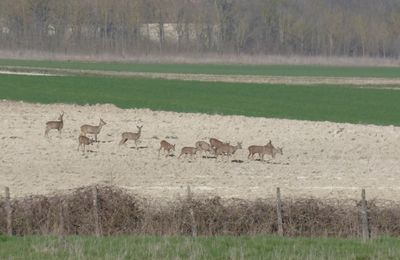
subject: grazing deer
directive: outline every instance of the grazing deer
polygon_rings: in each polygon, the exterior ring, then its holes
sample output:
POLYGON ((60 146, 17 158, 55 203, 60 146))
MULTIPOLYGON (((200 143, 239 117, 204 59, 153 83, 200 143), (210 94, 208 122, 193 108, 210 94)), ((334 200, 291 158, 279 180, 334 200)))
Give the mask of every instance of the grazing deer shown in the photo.
POLYGON ((182 155, 186 154, 184 155, 190 155, 192 157, 194 155, 196 155, 196 153, 198 150, 198 148, 194 147, 184 147, 181 149, 181 153, 178 158, 179 159, 182 155))
POLYGON ((129 140, 134 140, 136 148, 137 146, 137 142, 139 139, 141 135, 141 130, 143 126, 137 126, 138 130, 138 132, 136 133, 130 132, 126 132, 122 133, 122 138, 119 144, 120 145, 124 144, 129 140))
POLYGON ((210 144, 204 141, 197 141, 195 144, 195 146, 198 150, 199 151, 202 153, 204 150, 204 152, 215 153, 215 151, 211 146, 210 144))
POLYGON ((271 155, 272 157, 273 158, 274 158, 276 154, 283 154, 283 149, 278 147, 279 148, 276 148, 272 145, 271 140, 264 146, 259 146, 253 145, 248 147, 249 152, 248 159, 250 159, 250 157, 254 158, 254 154, 256 154, 258 153, 261 160, 264 161, 264 155, 267 154, 271 155))
POLYGON ((86 124, 81 126, 81 135, 86 136, 86 134, 93 134, 95 138, 95 142, 97 142, 97 136, 100 132, 102 127, 107 124, 100 118, 99 124, 98 126, 88 125, 86 124))
POLYGON ((216 151, 216 155, 218 158, 218 155, 225 155, 229 158, 231 155, 235 154, 235 153, 238 149, 242 149, 242 143, 240 142, 238 142, 236 146, 233 146, 229 144, 224 144, 217 148, 216 151))
POLYGON ((163 148, 164 152, 167 151, 167 153, 166 157, 168 157, 170 153, 171 149, 173 151, 175 151, 175 144, 173 145, 164 140, 163 139, 160 143, 160 146, 158 156, 160 156, 160 152, 163 148))
POLYGON ((58 121, 50 121, 46 122, 45 136, 48 136, 48 132, 52 129, 54 129, 58 130, 58 131, 61 136, 61 132, 63 127, 63 118, 64 112, 61 113, 58 119, 58 121))
POLYGON ((80 135, 78 139, 79 142, 77 150, 79 151, 80 146, 83 146, 83 150, 85 153, 85 149, 86 145, 89 145, 93 143, 94 141, 93 139, 89 139, 88 137, 81 135, 80 135))

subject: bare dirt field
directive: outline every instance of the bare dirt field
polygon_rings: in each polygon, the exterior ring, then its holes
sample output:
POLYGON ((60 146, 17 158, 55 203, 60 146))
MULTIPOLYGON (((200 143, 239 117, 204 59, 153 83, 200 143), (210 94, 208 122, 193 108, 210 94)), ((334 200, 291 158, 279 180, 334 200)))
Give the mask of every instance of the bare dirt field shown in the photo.
POLYGON ((389 89, 399 90, 400 78, 357 77, 332 77, 310 76, 273 76, 251 75, 220 75, 180 73, 165 73, 143 72, 126 72, 110 71, 88 70, 70 69, 50 68, 11 66, 0 66, 0 74, 28 75, 35 76, 52 76, 75 75, 98 76, 136 77, 140 77, 158 79, 195 81, 210 82, 243 83, 272 84, 299 85, 306 85, 310 86, 317 85, 351 85, 362 88, 389 89))
POLYGON ((283 197, 310 196, 322 198, 359 198, 361 188, 366 188, 368 198, 400 200, 400 128, 391 126, 360 125, 244 117, 165 112, 137 109, 119 109, 112 105, 83 106, 69 105, 44 105, 5 101, 0 101, 0 189, 9 186, 13 196, 48 193, 96 183, 117 185, 142 196, 171 199, 184 194, 188 184, 196 194, 210 194, 225 197, 238 197, 251 199, 275 195, 275 187, 281 187, 283 197), (204 158, 199 155, 194 159, 176 159, 182 146, 193 146, 197 140, 206 140, 210 137, 215 137, 233 144, 239 141, 243 142, 243 149, 238 151, 233 162, 224 159, 204 158), (98 124, 100 116, 107 123, 99 135, 99 143, 89 147, 89 153, 77 152, 79 128, 82 124, 98 124), (255 144, 264 145, 270 138, 275 146, 283 146, 283 156, 278 155, 274 160, 267 156, 265 162, 247 160, 247 146, 255 144), (134 143, 129 141, 125 146, 118 146, 122 131, 136 131, 136 125, 143 125, 141 142, 138 149, 134 149, 134 143), (55 131, 51 131, 48 138, 44 137, 45 123, 49 120, 55 120, 61 111, 65 112, 64 118, 65 124, 61 136, 55 131), (163 138, 176 145, 175 157, 158 157, 159 143, 163 138))

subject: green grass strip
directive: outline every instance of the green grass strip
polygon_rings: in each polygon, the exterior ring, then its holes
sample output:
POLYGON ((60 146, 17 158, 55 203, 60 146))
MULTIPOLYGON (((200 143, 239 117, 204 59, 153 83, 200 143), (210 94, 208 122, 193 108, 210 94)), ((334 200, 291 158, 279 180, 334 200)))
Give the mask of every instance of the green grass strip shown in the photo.
POLYGON ((157 110, 184 112, 195 112, 213 114, 235 115, 306 120, 342 122, 384 125, 400 125, 400 91, 387 89, 367 89, 347 87, 323 86, 300 86, 224 83, 193 82, 189 81, 133 78, 71 76, 63 77, 25 76, 15 75, 0 75, 0 98, 4 99, 40 103, 58 103, 85 104, 110 103, 122 108, 146 108, 157 110))
POLYGON ((250 75, 273 76, 309 76, 332 77, 368 77, 391 78, 400 78, 400 67, 364 67, 360 66, 356 67, 344 66, 297 65, 244 65, 222 64, 145 64, 133 63, 111 62, 94 62, 72 61, 58 61, 36 60, 22 60, 0 59, 0 66, 20 66, 33 67, 54 68, 73 69, 135 72, 140 72, 198 74, 225 75, 250 75))
POLYGON ((68 236, 63 240, 50 236, 40 236, 10 237, 0 236, 0 259, 28 259, 32 260, 57 259, 310 259, 397 259, 400 255, 400 240, 393 238, 379 238, 363 244, 360 240, 350 239, 318 238, 282 238, 269 236, 213 237, 200 237, 196 238, 186 237, 124 236, 114 236, 98 238, 87 236, 68 236))

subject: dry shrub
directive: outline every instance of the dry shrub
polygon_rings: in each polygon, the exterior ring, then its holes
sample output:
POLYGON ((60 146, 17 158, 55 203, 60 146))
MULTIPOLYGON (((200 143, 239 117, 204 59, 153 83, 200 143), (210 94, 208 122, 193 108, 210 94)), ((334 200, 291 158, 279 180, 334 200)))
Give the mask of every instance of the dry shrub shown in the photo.
POLYGON ((4 200, 0 197, 0 234, 6 234, 7 232, 6 225, 7 225, 6 221, 6 217, 5 204, 4 200))
POLYGON ((285 233, 291 236, 353 236, 358 234, 359 230, 359 220, 358 218, 359 212, 356 207, 355 202, 352 207, 348 202, 341 201, 325 200, 324 201, 312 198, 306 199, 299 199, 287 201, 283 204, 283 215, 284 229, 285 233))
POLYGON ((400 204, 389 201, 373 200, 368 203, 368 208, 370 227, 372 234, 383 234, 391 236, 400 236, 400 204))
POLYGON ((273 206, 260 200, 252 202, 243 200, 233 199, 223 201, 219 196, 214 198, 194 199, 184 199, 165 205, 161 208, 154 207, 147 213, 149 216, 146 221, 146 226, 143 233, 150 234, 164 234, 173 235, 175 234, 188 235, 192 234, 192 228, 196 227, 198 235, 205 235, 209 236, 220 235, 236 235, 266 233, 273 233, 276 229, 274 221, 276 212, 273 206), (193 218, 190 212, 191 208, 193 211, 193 218))
MULTIPOLYGON (((229 199, 196 197, 178 198, 172 202, 152 202, 138 197, 116 187, 104 186, 98 186, 98 213, 100 221, 100 229, 103 235, 126 234, 173 235, 191 235, 194 228, 199 235, 213 236, 218 235, 236 235, 273 234, 277 233, 277 225, 276 204, 274 198, 251 201, 239 199, 229 199)), ((64 221, 62 232, 66 234, 86 235, 95 233, 93 200, 92 187, 84 187, 65 194, 58 194, 47 196, 31 196, 12 200, 13 220, 13 232, 18 235, 33 234, 56 234, 60 232, 60 218, 64 221)), ((352 200, 345 201, 333 200, 324 200, 312 198, 301 198, 283 201, 283 225, 285 236, 323 236, 352 237, 359 236, 361 232, 359 202, 352 200)), ((400 204, 390 201, 375 201, 368 201, 368 207, 370 226, 373 235, 385 235, 400 236, 400 204)), ((6 233, 6 216, 4 200, 0 200, 0 233, 6 233)))

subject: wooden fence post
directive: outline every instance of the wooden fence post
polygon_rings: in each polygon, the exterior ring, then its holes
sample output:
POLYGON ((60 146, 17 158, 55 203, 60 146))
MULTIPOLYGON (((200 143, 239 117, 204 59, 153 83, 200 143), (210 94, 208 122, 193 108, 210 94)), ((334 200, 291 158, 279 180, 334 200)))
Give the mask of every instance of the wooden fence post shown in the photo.
POLYGON ((62 199, 60 199, 59 206, 59 237, 62 239, 64 235, 64 200, 62 199))
POLYGON ((187 199, 190 204, 189 205, 189 210, 191 221, 191 226, 192 236, 195 237, 197 236, 197 227, 195 219, 194 211, 193 211, 191 203, 192 199, 192 194, 190 186, 188 184, 187 189, 187 199))
POLYGON ((10 192, 9 187, 5 187, 5 204, 6 216, 7 230, 7 234, 10 236, 12 236, 12 210, 10 196, 10 192))
POLYGON ((283 236, 283 228, 282 211, 282 206, 281 197, 280 188, 278 187, 276 191, 277 198, 276 199, 277 218, 278 230, 278 234, 279 236, 283 236))
POLYGON ((95 233, 96 237, 99 237, 101 234, 100 227, 100 223, 98 209, 98 194, 97 187, 95 186, 92 187, 93 205, 93 213, 94 217, 95 233))
POLYGON ((368 219, 367 202, 366 200, 365 189, 362 189, 361 200, 361 212, 362 230, 362 237, 364 242, 368 241, 370 238, 370 233, 368 219))
POLYGON ((187 187, 187 200, 190 201, 192 200, 192 194, 191 189, 189 184, 187 187))

